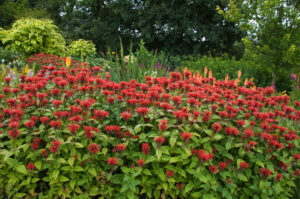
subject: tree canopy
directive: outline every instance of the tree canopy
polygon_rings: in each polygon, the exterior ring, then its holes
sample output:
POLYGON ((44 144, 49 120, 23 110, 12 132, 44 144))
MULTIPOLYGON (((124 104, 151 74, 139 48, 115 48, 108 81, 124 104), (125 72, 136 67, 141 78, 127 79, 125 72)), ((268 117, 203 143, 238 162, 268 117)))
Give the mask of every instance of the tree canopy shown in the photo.
MULTIPOLYGON (((235 41, 240 41, 243 34, 235 24, 224 19, 224 17, 218 14, 216 10, 217 5, 224 9, 229 2, 225 0, 190 0, 186 1, 178 0, 163 1, 155 0, 87 0, 83 1, 75 0, 19 0, 14 3, 8 1, 2 0, 0 8, 11 8, 14 4, 19 5, 19 11, 26 8, 33 10, 38 8, 46 11, 45 16, 49 15, 64 32, 67 41, 71 41, 79 39, 91 40, 95 43, 98 50, 105 51, 108 46, 114 49, 118 49, 120 44, 120 37, 126 47, 131 43, 136 47, 141 39, 145 41, 146 47, 152 50, 162 50, 172 55, 197 54, 206 54, 219 55, 229 51, 235 41)), ((12 17, 5 20, 0 20, 2 27, 7 25, 17 18, 12 17)), ((14 11, 11 15, 15 15, 14 11)))
POLYGON ((238 24, 240 28, 248 33, 248 36, 243 39, 246 48, 245 51, 245 56, 255 61, 261 65, 270 67, 273 71, 273 85, 280 77, 280 73, 290 72, 291 69, 296 68, 300 69, 300 6, 299 1, 293 0, 257 0, 253 1, 237 0, 230 0, 230 2, 227 9, 218 8, 219 13, 223 15, 228 20, 238 24))

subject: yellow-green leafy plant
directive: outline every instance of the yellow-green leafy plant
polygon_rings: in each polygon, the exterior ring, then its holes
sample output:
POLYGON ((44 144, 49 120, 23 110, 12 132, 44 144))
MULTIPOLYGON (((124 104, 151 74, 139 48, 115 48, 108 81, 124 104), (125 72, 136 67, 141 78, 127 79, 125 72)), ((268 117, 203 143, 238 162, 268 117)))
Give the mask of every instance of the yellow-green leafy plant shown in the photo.
POLYGON ((92 41, 82 40, 84 39, 80 39, 76 41, 74 41, 69 45, 68 49, 68 53, 72 56, 84 58, 88 57, 86 56, 95 55, 96 53, 96 48, 92 41))
POLYGON ((38 53, 44 52, 49 54, 62 55, 65 53, 66 45, 65 41, 59 30, 57 26, 55 26, 51 20, 42 19, 44 20, 32 19, 28 18, 26 19, 22 19, 18 20, 13 24, 11 29, 6 31, 3 34, 3 29, 0 34, 2 42, 7 49, 11 49, 25 54, 27 56, 38 53))

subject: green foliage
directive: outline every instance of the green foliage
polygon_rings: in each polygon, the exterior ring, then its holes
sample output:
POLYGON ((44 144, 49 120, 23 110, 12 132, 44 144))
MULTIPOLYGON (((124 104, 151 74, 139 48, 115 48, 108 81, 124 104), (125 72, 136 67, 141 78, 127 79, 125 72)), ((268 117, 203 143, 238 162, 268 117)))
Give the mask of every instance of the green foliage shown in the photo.
POLYGON ((50 18, 50 14, 47 12, 46 8, 43 8, 39 6, 35 3, 33 3, 37 1, 27 0, 20 0, 14 1, 6 0, 2 0, 0 3, 0 26, 7 28, 9 28, 12 24, 14 22, 19 19, 26 18, 33 18, 37 19, 50 18))
POLYGON ((295 100, 299 100, 300 98, 300 69, 299 72, 295 74, 293 73, 291 73, 292 88, 291 97, 295 100))
MULTIPOLYGON (((246 31, 250 34, 242 40, 245 46, 245 54, 244 58, 253 60, 256 63, 272 70, 272 81, 278 90, 282 89, 280 85, 283 78, 282 73, 281 75, 282 70, 288 70, 287 73, 291 72, 292 69, 299 68, 300 58, 300 29, 299 4, 295 3, 295 1, 275 0, 262 0, 254 1, 234 0, 230 0, 229 7, 225 9, 217 8, 218 12, 224 16, 228 20, 237 23, 242 30, 246 31)), ((291 82, 284 82, 288 85, 291 82)), ((284 78, 288 80, 288 76, 284 78)))
POLYGON ((209 53, 219 55, 229 50, 235 41, 240 41, 243 34, 233 23, 227 21, 215 11, 216 5, 226 7, 227 1, 220 0, 166 1, 159 1, 147 0, 137 1, 119 0, 113 1, 95 0, 83 1, 51 0, 46 3, 45 7, 52 16, 56 23, 64 32, 67 40, 74 40, 81 38, 93 41, 99 51, 106 52, 108 46, 114 49, 120 49, 120 44, 118 38, 122 38, 125 54, 127 54, 131 44, 134 50, 137 48, 141 38, 145 41, 147 49, 163 51, 170 55, 207 54, 209 53))
POLYGON ((86 58, 87 56, 94 55, 96 54, 96 50, 95 46, 92 41, 88 41, 81 39, 80 40, 74 41, 69 45, 68 50, 69 55, 82 58, 86 58))
POLYGON ((22 19, 15 22, 10 30, 4 34, 2 41, 6 48, 17 51, 23 53, 27 56, 37 53, 45 52, 52 54, 61 55, 65 53, 65 41, 61 34, 59 33, 58 28, 54 25, 52 21, 48 20, 26 19, 22 19))
POLYGON ((168 59, 164 53, 150 52, 146 49, 142 40, 141 39, 139 48, 136 52, 132 52, 132 47, 129 51, 129 55, 125 56, 123 47, 121 42, 121 49, 119 54, 115 52, 111 52, 111 50, 108 50, 107 55, 103 62, 103 66, 105 71, 109 71, 112 80, 117 82, 124 81, 128 81, 134 79, 139 82, 144 82, 146 76, 155 77, 159 77, 166 76, 170 69, 170 66, 168 66, 168 59))
POLYGON ((238 78, 237 77, 238 72, 240 69, 242 73, 241 77, 243 81, 245 78, 252 79, 255 85, 262 87, 270 86, 272 81, 272 70, 269 68, 261 66, 250 60, 240 59, 242 60, 236 60, 233 58, 230 59, 228 56, 224 55, 223 57, 215 57, 201 56, 193 57, 191 56, 182 61, 181 66, 176 67, 180 70, 182 70, 186 67, 191 70, 195 72, 199 72, 203 74, 204 68, 206 67, 213 72, 213 76, 219 79, 224 79, 228 73, 230 79, 238 78))
POLYGON ((1 64, 0 71, 0 81, 2 81, 4 77, 8 74, 11 69, 12 69, 16 72, 19 71, 23 71, 26 64, 24 55, 15 51, 9 50, 2 48, 0 48, 0 66, 1 64))

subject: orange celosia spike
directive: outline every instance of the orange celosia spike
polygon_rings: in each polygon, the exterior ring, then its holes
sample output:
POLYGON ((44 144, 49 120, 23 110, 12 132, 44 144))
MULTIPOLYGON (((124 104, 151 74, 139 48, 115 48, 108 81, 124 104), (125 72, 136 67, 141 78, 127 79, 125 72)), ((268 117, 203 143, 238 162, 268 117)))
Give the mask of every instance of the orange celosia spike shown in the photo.
POLYGON ((187 67, 185 67, 184 70, 184 72, 187 72, 187 67))
POLYGON ((236 79, 235 80, 234 85, 237 86, 238 85, 238 81, 240 80, 236 79))
POLYGON ((200 73, 198 71, 197 74, 196 79, 199 79, 200 73))
POLYGON ((254 85, 252 89, 252 90, 256 90, 256 86, 254 85))
POLYGON ((193 79, 197 78, 196 77, 196 74, 193 74, 193 79))
POLYGON ((244 84, 244 86, 247 86, 248 84, 248 78, 246 78, 244 84))
POLYGON ((209 78, 212 78, 212 71, 210 69, 209 74, 209 78))
POLYGON ((200 76, 199 79, 200 83, 202 80, 202 76, 200 76))
POLYGON ((240 79, 241 75, 241 70, 239 70, 238 73, 238 79, 240 79))
POLYGON ((207 67, 205 67, 204 70, 204 76, 206 79, 207 71, 207 67))
POLYGON ((229 75, 227 74, 225 78, 225 83, 228 83, 229 75))

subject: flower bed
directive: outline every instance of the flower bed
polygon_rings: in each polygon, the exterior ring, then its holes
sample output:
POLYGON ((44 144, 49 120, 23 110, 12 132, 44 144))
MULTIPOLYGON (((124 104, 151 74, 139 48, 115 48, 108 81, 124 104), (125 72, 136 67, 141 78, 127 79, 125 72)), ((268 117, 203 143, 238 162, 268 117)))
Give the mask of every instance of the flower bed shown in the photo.
POLYGON ((194 76, 187 70, 183 74, 172 72, 169 77, 159 78, 146 77, 146 83, 142 84, 135 81, 116 83, 109 80, 111 76, 99 77, 100 67, 91 67, 74 62, 68 69, 59 66, 54 58, 48 55, 48 60, 36 76, 28 78, 22 75, 20 85, 12 86, 11 79, 5 78, 6 84, 0 91, 0 141, 1 145, 0 156, 0 195, 9 198, 56 198, 60 197, 81 198, 101 197, 110 198, 251 198, 290 198, 293 193, 294 183, 300 174, 299 163, 300 156, 299 139, 300 102, 290 102, 289 96, 274 96, 272 87, 254 89, 252 81, 238 87, 238 81, 217 81, 212 77, 208 78, 194 76))

